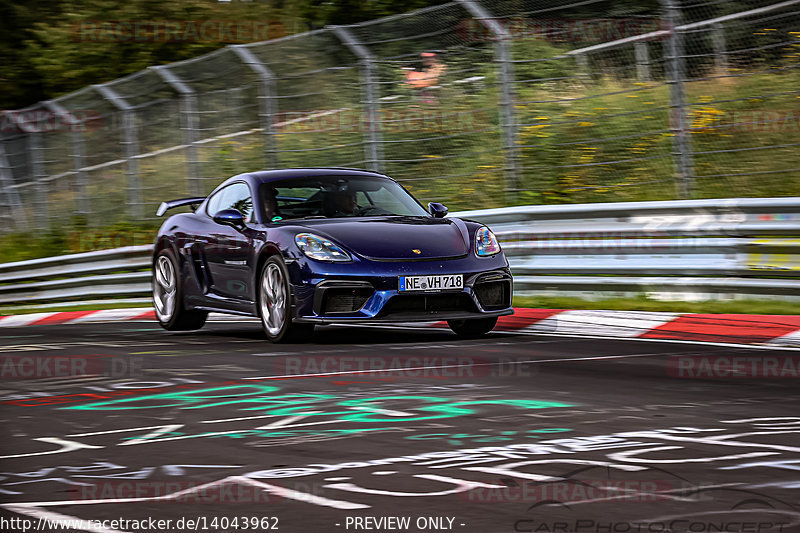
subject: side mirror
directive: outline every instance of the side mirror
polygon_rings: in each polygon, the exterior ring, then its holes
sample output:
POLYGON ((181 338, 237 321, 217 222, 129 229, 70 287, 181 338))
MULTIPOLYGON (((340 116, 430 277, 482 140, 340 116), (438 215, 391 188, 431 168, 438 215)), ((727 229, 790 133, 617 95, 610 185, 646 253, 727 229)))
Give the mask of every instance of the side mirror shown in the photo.
POLYGON ((428 204, 428 209, 431 215, 435 218, 441 218, 445 217, 448 213, 448 208, 444 205, 440 203, 432 202, 428 204))
POLYGON ((235 228, 240 229, 245 226, 244 215, 236 209, 225 209, 218 212, 213 216, 213 220, 218 224, 231 226, 235 228))

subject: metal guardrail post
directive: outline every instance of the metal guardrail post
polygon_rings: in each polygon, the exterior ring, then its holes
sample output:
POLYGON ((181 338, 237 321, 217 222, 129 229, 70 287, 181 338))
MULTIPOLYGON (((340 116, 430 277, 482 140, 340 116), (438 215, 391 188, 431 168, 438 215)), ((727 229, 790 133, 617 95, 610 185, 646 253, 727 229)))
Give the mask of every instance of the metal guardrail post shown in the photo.
POLYGON ((181 96, 181 114, 185 140, 190 195, 199 196, 203 194, 200 182, 197 141, 199 126, 199 118, 196 91, 183 82, 171 71, 165 66, 148 67, 155 72, 181 96))
POLYGON ((329 27, 346 47, 359 58, 361 66, 362 86, 362 103, 366 106, 368 127, 365 154, 368 168, 383 173, 383 163, 380 126, 378 119, 380 115, 378 87, 376 83, 377 77, 375 65, 376 59, 374 55, 351 34, 345 27, 338 26, 329 27))
POLYGON ((11 167, 5 151, 5 139, 0 139, 0 181, 9 210, 13 218, 14 226, 18 229, 27 229, 27 222, 18 191, 14 186, 13 176, 11 167))
POLYGON ((670 128, 673 134, 673 156, 674 160, 677 196, 684 199, 691 198, 694 177, 693 158, 690 138, 688 114, 688 107, 686 102, 684 85, 686 81, 685 61, 683 41, 683 33, 680 28, 681 14, 675 0, 659 0, 662 4, 671 33, 666 42, 665 58, 668 66, 667 82, 670 87, 670 128))
POLYGON ((125 147, 126 167, 126 175, 128 190, 128 200, 130 207, 130 214, 135 220, 143 217, 143 207, 141 197, 141 185, 139 180, 138 161, 137 156, 139 151, 135 112, 133 107, 114 91, 106 85, 93 85, 92 87, 122 113, 123 133, 122 143, 125 147))
POLYGON ((639 41, 634 43, 634 47, 636 62, 637 79, 641 82, 647 82, 651 81, 649 54, 648 51, 648 43, 639 41))
POLYGON ((268 168, 279 169, 279 158, 275 138, 274 118, 277 112, 275 108, 275 96, 277 92, 274 73, 262 62, 244 45, 228 45, 230 49, 250 68, 258 75, 260 80, 259 87, 260 115, 263 132, 263 142, 265 161, 268 168))
POLYGON ((513 91, 514 75, 510 44, 512 39, 509 32, 479 4, 471 0, 457 0, 468 12, 491 32, 495 40, 494 52, 501 82, 501 97, 500 104, 502 120, 501 125, 504 137, 506 202, 511 205, 517 202, 517 191, 519 187, 519 169, 517 120, 515 116, 513 91))
POLYGON ((90 205, 88 195, 88 174, 86 170, 85 141, 83 134, 85 125, 71 113, 57 102, 50 100, 42 103, 56 115, 65 117, 66 121, 70 126, 70 142, 72 150, 71 156, 73 163, 73 168, 76 176, 77 208, 78 213, 82 215, 88 215, 90 211, 90 205))

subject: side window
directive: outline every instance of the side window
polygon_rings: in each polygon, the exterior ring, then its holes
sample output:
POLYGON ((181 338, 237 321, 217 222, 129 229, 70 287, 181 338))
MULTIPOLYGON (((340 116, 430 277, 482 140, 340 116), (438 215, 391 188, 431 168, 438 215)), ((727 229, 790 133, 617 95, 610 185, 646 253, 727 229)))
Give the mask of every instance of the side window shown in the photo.
POLYGON ((212 217, 220 210, 219 205, 222 198, 227 188, 219 191, 209 198, 207 203, 206 210, 207 214, 212 217))
POLYGON ((249 186, 243 183, 235 183, 219 191, 209 200, 207 212, 212 216, 221 210, 228 209, 238 209, 244 216, 246 221, 251 222, 253 219, 253 203, 250 191, 249 186))

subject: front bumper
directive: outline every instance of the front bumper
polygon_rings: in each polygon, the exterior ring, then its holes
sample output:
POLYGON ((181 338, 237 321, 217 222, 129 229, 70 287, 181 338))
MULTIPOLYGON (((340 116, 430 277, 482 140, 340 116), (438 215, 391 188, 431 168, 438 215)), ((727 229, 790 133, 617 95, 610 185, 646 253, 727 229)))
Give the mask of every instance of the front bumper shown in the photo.
POLYGON ((436 262, 423 262, 380 265, 383 272, 368 270, 360 275, 351 271, 327 272, 309 276, 307 265, 298 267, 298 277, 292 280, 295 299, 295 318, 296 322, 321 323, 366 323, 431 321, 481 318, 513 314, 511 299, 513 292, 513 282, 505 257, 498 257, 486 265, 464 260, 436 262), (459 290, 402 292, 398 290, 398 280, 400 275, 432 275, 437 274, 464 274, 464 288, 459 290), (476 266, 496 267, 476 270, 476 266))

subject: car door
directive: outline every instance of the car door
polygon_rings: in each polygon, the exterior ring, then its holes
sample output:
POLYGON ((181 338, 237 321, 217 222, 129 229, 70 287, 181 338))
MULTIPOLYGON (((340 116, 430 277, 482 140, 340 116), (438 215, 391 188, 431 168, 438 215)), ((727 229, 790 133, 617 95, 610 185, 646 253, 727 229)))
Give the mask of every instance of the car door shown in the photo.
POLYGON ((212 217, 218 212, 227 209, 237 209, 243 214, 246 222, 251 222, 253 215, 253 196, 248 185, 243 182, 235 182, 218 191, 209 201, 207 211, 209 227, 207 242, 201 243, 210 277, 210 292, 219 296, 251 301, 253 292, 251 287, 252 281, 249 260, 251 256, 252 240, 249 228, 236 228, 215 222, 212 217))

